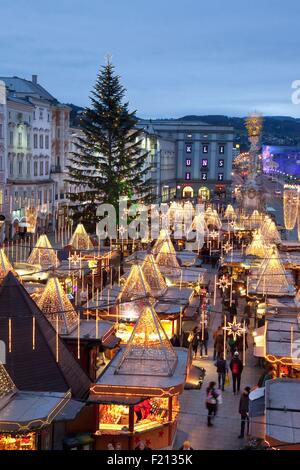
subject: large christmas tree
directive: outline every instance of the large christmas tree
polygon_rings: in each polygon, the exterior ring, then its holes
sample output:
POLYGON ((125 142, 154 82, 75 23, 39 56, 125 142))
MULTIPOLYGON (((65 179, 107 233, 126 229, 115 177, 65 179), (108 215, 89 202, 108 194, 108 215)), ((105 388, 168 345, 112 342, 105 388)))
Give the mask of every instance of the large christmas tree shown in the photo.
POLYGON ((129 112, 128 102, 124 102, 125 90, 120 81, 120 77, 115 74, 114 66, 108 61, 106 65, 101 68, 91 95, 91 105, 83 112, 80 124, 82 135, 75 144, 77 151, 71 154, 68 170, 68 177, 66 181, 76 187, 76 191, 69 194, 73 212, 74 222, 81 222, 90 228, 94 226, 97 221, 96 212, 97 206, 101 203, 108 203, 113 204, 118 214, 119 198, 126 197, 130 200, 147 202, 150 194, 150 182, 146 178, 148 170, 147 163, 147 151, 141 147, 142 131, 136 128, 137 119, 134 112, 129 112))

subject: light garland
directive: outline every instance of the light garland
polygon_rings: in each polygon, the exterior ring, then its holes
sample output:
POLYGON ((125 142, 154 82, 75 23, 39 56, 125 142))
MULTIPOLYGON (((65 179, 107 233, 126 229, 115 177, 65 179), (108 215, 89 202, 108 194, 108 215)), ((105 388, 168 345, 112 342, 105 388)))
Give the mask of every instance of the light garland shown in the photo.
POLYGON ((299 193, 298 186, 286 185, 284 186, 283 199, 284 221, 285 228, 292 231, 295 226, 298 214, 299 202, 299 193))

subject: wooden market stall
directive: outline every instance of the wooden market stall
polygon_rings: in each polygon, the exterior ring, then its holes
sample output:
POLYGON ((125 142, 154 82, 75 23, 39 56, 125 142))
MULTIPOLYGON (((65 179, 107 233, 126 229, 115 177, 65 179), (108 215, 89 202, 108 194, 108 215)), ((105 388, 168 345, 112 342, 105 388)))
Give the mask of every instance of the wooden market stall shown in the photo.
POLYGON ((97 404, 97 410, 95 436, 95 449, 107 449, 108 444, 112 442, 120 442, 122 449, 134 449, 142 439, 149 447, 159 449, 171 446, 176 433, 177 415, 179 410, 178 397, 183 391, 188 369, 188 351, 181 348, 173 348, 152 306, 148 304, 141 314, 135 326, 127 345, 122 347, 96 382, 91 386, 89 399, 97 404))

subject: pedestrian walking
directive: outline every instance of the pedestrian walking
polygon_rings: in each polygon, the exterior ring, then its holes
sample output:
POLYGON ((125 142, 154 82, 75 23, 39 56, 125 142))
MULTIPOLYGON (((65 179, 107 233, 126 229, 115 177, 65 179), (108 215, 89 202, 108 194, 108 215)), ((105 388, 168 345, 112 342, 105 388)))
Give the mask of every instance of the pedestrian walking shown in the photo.
POLYGON ((247 436, 249 433, 249 402, 250 386, 249 388, 248 386, 244 388, 243 393, 241 396, 239 404, 239 412, 241 416, 241 431, 239 436, 237 437, 241 439, 244 438, 246 424, 247 422, 247 436))
POLYGON ((219 355, 215 364, 216 368, 217 368, 218 380, 218 386, 220 390, 224 391, 226 374, 228 373, 228 366, 226 360, 221 356, 223 355, 219 355))
POLYGON ((233 389, 233 393, 235 394, 240 392, 241 374, 242 376, 243 366, 242 361, 240 360, 238 351, 236 351, 230 363, 230 368, 232 375, 233 389))
POLYGON ((223 349, 223 329, 221 325, 214 331, 213 335, 214 345, 213 360, 217 360, 216 359, 220 353, 221 352, 220 349, 223 349))
POLYGON ((207 327, 203 326, 201 326, 201 328, 198 334, 199 342, 198 341, 200 352, 200 357, 202 357, 203 355, 203 348, 204 350, 204 356, 206 357, 208 357, 208 345, 209 335, 207 327))
POLYGON ((196 326, 193 330, 192 348, 194 354, 194 358, 196 358, 197 354, 198 347, 199 345, 199 340, 198 329, 196 326))
POLYGON ((213 426, 213 420, 216 415, 217 412, 218 402, 219 393, 216 388, 216 382, 210 382, 208 388, 207 386, 206 395, 206 407, 208 411, 207 422, 207 426, 209 427, 213 426))
POLYGON ((191 442, 187 440, 185 441, 184 441, 183 445, 178 449, 180 450, 194 450, 191 446, 191 442))

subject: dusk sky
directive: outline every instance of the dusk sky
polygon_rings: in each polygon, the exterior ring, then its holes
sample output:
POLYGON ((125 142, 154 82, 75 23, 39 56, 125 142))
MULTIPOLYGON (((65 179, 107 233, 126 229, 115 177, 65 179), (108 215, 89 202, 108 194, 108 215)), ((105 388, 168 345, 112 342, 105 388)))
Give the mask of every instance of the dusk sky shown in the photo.
POLYGON ((300 117, 300 105, 293 105, 291 101, 291 85, 294 80, 300 80, 300 38, 299 34, 300 0, 281 1, 252 0, 249 4, 239 0, 215 0, 208 2, 197 0, 65 0, 53 1, 27 0, 1 0, 0 53, 0 76, 18 76, 30 79, 32 74, 37 74, 42 85, 62 102, 70 102, 83 106, 89 103, 88 97, 95 80, 99 66, 105 62, 105 56, 109 53, 126 89, 131 108, 137 109, 137 115, 145 118, 178 117, 188 114, 223 114, 242 116, 255 110, 266 115, 287 115, 300 117))

